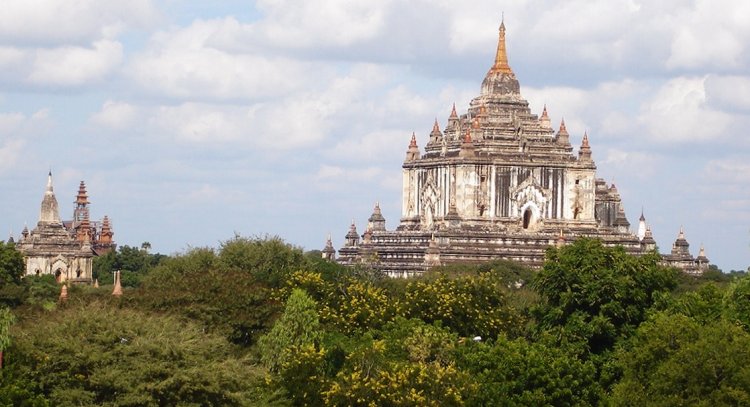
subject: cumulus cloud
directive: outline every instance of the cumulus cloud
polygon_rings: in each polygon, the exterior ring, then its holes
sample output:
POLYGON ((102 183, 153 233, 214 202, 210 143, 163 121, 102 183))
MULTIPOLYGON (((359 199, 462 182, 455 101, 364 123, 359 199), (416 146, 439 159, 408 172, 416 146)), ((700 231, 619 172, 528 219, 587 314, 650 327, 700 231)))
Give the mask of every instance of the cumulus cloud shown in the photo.
POLYGON ((635 178, 642 179, 648 179, 652 177, 656 174, 662 159, 661 155, 643 151, 632 151, 623 149, 609 148, 602 152, 597 162, 601 167, 613 172, 627 172, 632 174, 635 178))
POLYGON ((258 29, 263 32, 266 38, 273 38, 277 44, 293 47, 304 47, 319 43, 342 45, 347 45, 371 38, 385 29, 385 8, 393 1, 389 0, 383 0, 375 2, 364 0, 314 0, 301 3, 293 0, 258 0, 257 7, 266 15, 264 21, 258 25, 258 29))
POLYGON ((727 113, 713 109, 707 104, 705 85, 706 77, 678 77, 670 80, 661 87, 651 100, 645 103, 639 119, 646 127, 655 142, 659 143, 674 142, 697 142, 715 139, 723 136, 731 118, 727 113))
POLYGON ((261 99, 285 94, 315 84, 309 81, 316 77, 321 79, 331 75, 325 67, 281 56, 232 53, 215 48, 209 42, 217 33, 228 30, 234 31, 238 24, 233 17, 219 20, 197 21, 185 28, 154 34, 146 51, 135 56, 127 68, 128 75, 147 92, 161 94, 171 97, 195 100, 208 99, 216 100, 229 99, 261 99))
POLYGON ((103 105, 100 111, 93 114, 89 119, 89 123, 93 125, 103 127, 114 130, 123 130, 134 124, 138 114, 138 108, 129 103, 107 100, 103 105))
POLYGON ((750 112, 750 77, 746 76, 730 76, 710 75, 706 78, 705 85, 707 104, 732 111, 739 111, 750 112))
POLYGON ((91 48, 65 46, 51 49, 40 49, 36 51, 26 80, 31 83, 39 85, 68 86, 77 86, 86 84, 93 81, 101 81, 117 67, 122 60, 123 52, 122 46, 118 41, 101 40, 94 43, 91 48))
POLYGON ((147 27, 159 20, 159 13, 151 0, 130 0, 126 2, 115 0, 5 0, 0 15, 0 44, 13 44, 20 47, 37 46, 44 48, 54 48, 65 45, 75 45, 84 46, 100 39, 111 39, 128 26, 139 27, 147 27))
POLYGON ((18 112, 0 112, 0 175, 15 169, 20 162, 21 157, 30 137, 41 131, 47 124, 47 118, 48 112, 45 108, 29 115, 18 112))
POLYGON ((334 189, 339 189, 346 190, 353 184, 363 185, 376 182, 383 174, 383 169, 374 166, 357 168, 345 167, 326 164, 322 164, 318 169, 314 176, 314 180, 319 187, 329 190, 334 189))

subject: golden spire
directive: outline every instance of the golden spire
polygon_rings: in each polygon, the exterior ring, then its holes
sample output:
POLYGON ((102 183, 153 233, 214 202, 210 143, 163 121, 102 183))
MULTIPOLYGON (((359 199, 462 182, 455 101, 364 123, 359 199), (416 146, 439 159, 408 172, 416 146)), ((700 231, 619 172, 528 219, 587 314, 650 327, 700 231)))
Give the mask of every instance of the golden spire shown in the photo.
POLYGON ((495 73, 512 74, 512 70, 509 65, 507 56, 505 40, 505 33, 504 18, 499 28, 499 38, 498 42, 496 55, 495 62, 491 69, 490 68, 490 73, 495 73))

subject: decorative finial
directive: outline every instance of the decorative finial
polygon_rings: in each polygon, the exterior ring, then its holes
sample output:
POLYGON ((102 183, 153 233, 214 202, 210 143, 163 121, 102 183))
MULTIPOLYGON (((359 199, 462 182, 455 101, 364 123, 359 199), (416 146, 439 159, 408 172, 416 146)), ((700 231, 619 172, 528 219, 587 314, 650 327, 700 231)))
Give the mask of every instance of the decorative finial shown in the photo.
POLYGON ((416 137, 414 132, 413 131, 411 138, 409 146, 411 148, 416 148, 417 146, 416 137))
POLYGON ((450 114, 450 118, 452 119, 456 119, 458 116, 456 110, 456 108, 455 101, 452 106, 452 109, 450 114))
POLYGON ((504 16, 499 27, 499 36, 497 49, 495 61, 494 65, 490 69, 490 73, 512 74, 512 70, 508 63, 506 47, 505 40, 505 34, 506 30, 504 24, 504 16))

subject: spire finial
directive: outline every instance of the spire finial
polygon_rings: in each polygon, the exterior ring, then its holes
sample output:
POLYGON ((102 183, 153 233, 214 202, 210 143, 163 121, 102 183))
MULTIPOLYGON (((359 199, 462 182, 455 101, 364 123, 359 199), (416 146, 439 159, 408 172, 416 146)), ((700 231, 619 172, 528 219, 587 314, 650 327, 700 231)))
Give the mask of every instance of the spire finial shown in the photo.
POLYGON ((490 73, 494 73, 511 74, 512 70, 508 63, 506 47, 505 40, 505 34, 506 30, 504 24, 504 14, 499 29, 499 36, 497 48, 495 61, 494 65, 490 68, 490 73))
POLYGON ((45 194, 48 195, 52 195, 53 193, 52 175, 51 168, 48 173, 48 182, 47 182, 45 194))

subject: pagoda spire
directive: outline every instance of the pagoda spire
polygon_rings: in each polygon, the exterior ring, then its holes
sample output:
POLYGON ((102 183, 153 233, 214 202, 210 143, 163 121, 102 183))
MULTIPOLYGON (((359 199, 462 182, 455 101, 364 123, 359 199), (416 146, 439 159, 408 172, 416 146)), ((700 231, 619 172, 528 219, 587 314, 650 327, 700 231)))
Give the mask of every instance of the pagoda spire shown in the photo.
POLYGON ((508 63, 507 53, 506 48, 505 37, 506 29, 504 23, 504 17, 499 28, 499 36, 495 60, 494 65, 490 68, 490 73, 494 73, 511 74, 513 73, 508 63))
POLYGON ((41 205, 40 216, 39 223, 61 223, 59 213, 57 200, 53 191, 52 178, 52 174, 49 170, 47 184, 44 196, 41 205))
POLYGON ((458 117, 456 109, 455 101, 452 106, 452 109, 449 118, 452 119, 457 119, 458 117))

